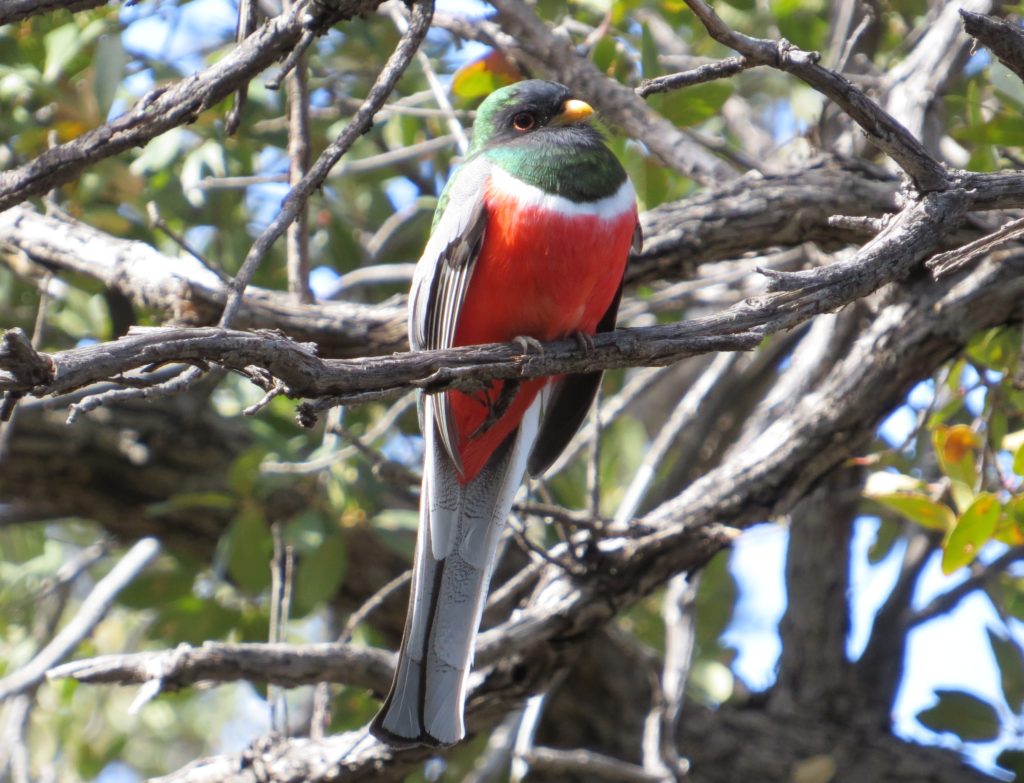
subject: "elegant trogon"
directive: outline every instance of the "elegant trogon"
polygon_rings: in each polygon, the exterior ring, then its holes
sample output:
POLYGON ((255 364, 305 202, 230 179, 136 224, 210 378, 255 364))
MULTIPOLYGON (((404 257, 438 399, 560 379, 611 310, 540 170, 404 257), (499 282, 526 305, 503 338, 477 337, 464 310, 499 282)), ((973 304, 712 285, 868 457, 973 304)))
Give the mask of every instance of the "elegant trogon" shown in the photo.
MULTIPOLYGON (((436 211, 432 233, 416 269, 410 296, 410 345, 415 349, 436 349, 529 338, 544 342, 613 329, 628 253, 640 240, 635 193, 626 173, 589 120, 592 108, 559 83, 531 79, 495 91, 479 106, 467 159, 448 182, 436 211)), ((393 746, 453 744, 464 736, 463 713, 473 649, 501 532, 525 473, 540 475, 561 452, 584 419, 600 382, 601 372, 517 381, 494 381, 483 391, 468 393, 453 391, 423 397, 422 416, 425 450, 418 539, 409 608, 395 680, 371 731, 393 746)))

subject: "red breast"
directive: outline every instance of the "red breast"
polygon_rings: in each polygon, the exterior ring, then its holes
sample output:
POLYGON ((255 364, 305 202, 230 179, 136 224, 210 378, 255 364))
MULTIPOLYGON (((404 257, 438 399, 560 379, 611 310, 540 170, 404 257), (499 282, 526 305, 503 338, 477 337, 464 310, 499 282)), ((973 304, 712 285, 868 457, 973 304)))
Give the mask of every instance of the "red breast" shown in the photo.
MULTIPOLYGON (((531 204, 525 206, 512 194, 489 185, 485 194, 488 213, 486 235, 460 312, 455 346, 510 341, 521 335, 547 341, 565 338, 577 332, 592 334, 610 305, 624 273, 637 217, 635 206, 609 218, 590 214, 567 214, 531 204)), ((458 392, 450 393, 460 456, 464 470, 461 480, 464 484, 474 478, 500 443, 512 432, 549 377, 522 382, 515 397, 503 414, 491 422, 503 383, 495 382, 487 392, 469 395, 458 392)))

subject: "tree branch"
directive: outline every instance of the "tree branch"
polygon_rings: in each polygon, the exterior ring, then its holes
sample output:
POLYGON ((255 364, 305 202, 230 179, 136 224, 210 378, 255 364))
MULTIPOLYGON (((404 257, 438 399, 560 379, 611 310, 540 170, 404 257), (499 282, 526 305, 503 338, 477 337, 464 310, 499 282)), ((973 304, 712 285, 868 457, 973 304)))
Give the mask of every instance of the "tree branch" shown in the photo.
MULTIPOLYGON (((161 253, 145 243, 117 238, 65 216, 39 214, 27 206, 17 206, 0 214, 0 247, 11 252, 10 264, 23 273, 30 271, 18 266, 22 255, 48 269, 59 269, 87 275, 124 294, 138 306, 158 309, 178 323, 204 325, 215 323, 227 301, 223 282, 216 274, 190 256, 172 257, 161 253)), ((315 342, 322 356, 352 356, 401 350, 406 345, 405 309, 401 307, 340 302, 297 303, 288 293, 250 286, 237 318, 239 328, 281 330, 297 340, 315 342)))
POLYGON ((228 682, 242 679, 291 687, 325 681, 362 687, 381 693, 385 691, 393 674, 395 655, 384 650, 337 643, 301 645, 279 644, 229 644, 208 642, 198 648, 183 644, 172 650, 101 656, 67 663, 48 670, 44 675, 49 679, 71 678, 86 683, 144 684, 158 681, 160 691, 174 691, 204 681, 228 682))
POLYGON ((873 143, 892 158, 910 177, 919 191, 926 192, 946 189, 950 184, 950 178, 944 166, 933 158, 924 146, 903 126, 838 73, 817 64, 818 54, 803 51, 783 39, 776 41, 753 38, 731 30, 703 0, 686 0, 687 4, 700 19, 713 39, 738 52, 755 64, 764 64, 793 74, 836 103, 859 125, 873 143))
MULTIPOLYGON (((50 355, 54 371, 44 385, 14 374, 14 368, 0 363, 0 390, 39 396, 62 393, 142 367, 174 361, 213 361, 242 372, 250 365, 258 365, 286 384, 290 395, 314 398, 330 397, 326 405, 366 401, 396 395, 412 386, 434 392, 450 388, 475 389, 491 379, 527 378, 629 366, 669 364, 685 357, 716 350, 742 350, 752 348, 762 336, 790 328, 818 314, 834 310, 904 276, 940 243, 944 235, 957 227, 972 198, 968 192, 957 190, 930 194, 905 209, 851 259, 803 272, 786 273, 786 290, 749 299, 718 314, 681 323, 604 333, 594 338, 594 350, 583 355, 572 340, 546 344, 543 353, 523 356, 519 345, 472 347, 348 361, 319 359, 306 347, 275 336, 214 330, 140 330, 119 341, 83 347, 50 355)), ((304 411, 307 424, 316 408, 304 411)))
POLYGON ((960 10, 965 32, 979 41, 994 53, 1000 62, 1011 70, 1024 81, 1024 31, 1018 26, 994 17, 973 13, 966 10, 960 10))

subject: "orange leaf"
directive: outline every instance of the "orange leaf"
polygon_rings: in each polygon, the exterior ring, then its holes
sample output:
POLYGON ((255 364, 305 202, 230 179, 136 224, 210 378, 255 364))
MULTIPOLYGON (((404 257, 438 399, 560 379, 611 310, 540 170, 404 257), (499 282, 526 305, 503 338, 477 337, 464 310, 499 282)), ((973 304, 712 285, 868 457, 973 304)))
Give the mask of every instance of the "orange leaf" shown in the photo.
POLYGON ((522 80, 524 76, 517 66, 499 51, 491 49, 486 55, 463 66, 454 74, 451 87, 453 94, 466 101, 484 97, 500 87, 522 80))
POLYGON ((942 454, 947 463, 955 464, 959 462, 974 448, 978 445, 977 435, 967 425, 959 424, 950 428, 942 446, 942 454))

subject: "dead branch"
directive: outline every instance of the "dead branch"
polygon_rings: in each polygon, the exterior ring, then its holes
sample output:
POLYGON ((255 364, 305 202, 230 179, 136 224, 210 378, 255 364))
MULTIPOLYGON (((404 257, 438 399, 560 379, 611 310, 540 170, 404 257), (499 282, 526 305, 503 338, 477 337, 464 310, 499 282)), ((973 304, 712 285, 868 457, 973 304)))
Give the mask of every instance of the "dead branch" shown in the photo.
POLYGON ((997 18, 962 10, 960 14, 963 20, 964 30, 992 51, 1001 62, 1024 81, 1024 31, 1018 26, 997 18))

